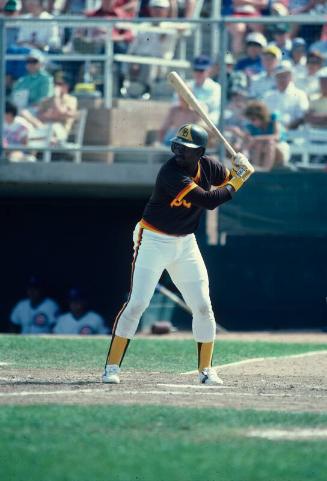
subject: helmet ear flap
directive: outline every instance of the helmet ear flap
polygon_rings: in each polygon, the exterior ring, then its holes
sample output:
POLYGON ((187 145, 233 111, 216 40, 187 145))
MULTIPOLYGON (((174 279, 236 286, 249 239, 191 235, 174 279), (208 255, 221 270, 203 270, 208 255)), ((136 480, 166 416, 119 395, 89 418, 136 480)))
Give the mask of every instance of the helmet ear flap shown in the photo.
POLYGON ((176 149, 176 145, 179 145, 175 143, 177 142, 171 142, 171 149, 172 153, 176 154, 175 153, 176 149))
POLYGON ((198 155, 201 157, 204 155, 206 149, 204 147, 200 147, 199 150, 200 151, 202 152, 198 155))

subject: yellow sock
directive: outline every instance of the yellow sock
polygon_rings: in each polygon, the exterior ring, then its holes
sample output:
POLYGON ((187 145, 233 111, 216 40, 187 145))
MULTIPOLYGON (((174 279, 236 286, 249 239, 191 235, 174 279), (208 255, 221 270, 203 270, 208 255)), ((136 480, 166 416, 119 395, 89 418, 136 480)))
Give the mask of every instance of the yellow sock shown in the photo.
POLYGON ((213 352, 214 346, 214 342, 209 342, 207 343, 198 343, 198 368, 199 372, 203 370, 204 368, 211 367, 212 363, 213 352))
POLYGON ((119 336, 113 335, 110 346, 106 364, 115 364, 120 366, 124 357, 126 351, 129 343, 131 339, 121 337, 119 336))

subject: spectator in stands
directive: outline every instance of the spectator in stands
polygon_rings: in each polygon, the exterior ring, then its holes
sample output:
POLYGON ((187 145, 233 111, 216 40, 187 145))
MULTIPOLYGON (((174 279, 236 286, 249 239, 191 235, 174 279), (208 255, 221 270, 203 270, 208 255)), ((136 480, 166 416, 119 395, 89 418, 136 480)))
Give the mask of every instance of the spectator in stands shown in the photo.
MULTIPOLYGON (((148 24, 143 24, 144 30, 140 31, 130 45, 128 52, 131 55, 135 55, 145 57, 154 57, 168 60, 173 58, 177 41, 177 30, 170 27, 171 33, 164 33, 151 31, 146 31, 144 27, 148 24)), ((131 90, 131 82, 137 82, 143 86, 140 92, 144 98, 150 98, 152 84, 155 80, 159 80, 166 72, 166 70, 154 65, 145 65, 137 63, 132 63, 128 68, 121 93, 127 96, 131 90)), ((170 8, 170 4, 169 0, 150 0, 149 5, 149 11, 150 17, 157 18, 168 18, 170 8)), ((158 26, 152 23, 148 26, 155 26, 160 27, 160 23, 158 26)))
MULTIPOLYGON (((61 38, 59 28, 55 22, 51 23, 36 23, 38 24, 30 23, 22 23, 19 29, 17 44, 36 49, 47 51, 58 51, 61 46, 61 38)), ((25 16, 25 18, 44 19, 50 19, 54 17, 44 9, 42 0, 29 0, 24 4, 28 12, 25 16)))
POLYGON ((218 124, 220 112, 221 88, 219 83, 211 79, 210 74, 211 74, 212 62, 208 56, 204 55, 200 55, 193 60, 193 79, 187 83, 195 96, 205 107, 207 109, 210 119, 216 124, 218 124))
POLYGON ((261 73, 252 77, 250 81, 250 96, 257 99, 261 99, 266 91, 276 89, 275 70, 278 64, 282 58, 282 53, 280 49, 275 45, 270 45, 263 50, 262 55, 262 65, 264 69, 261 73))
POLYGON ((293 39, 292 43, 291 58, 292 65, 294 78, 297 78, 305 75, 306 71, 306 41, 302 38, 298 37, 293 39))
MULTIPOLYGON (((16 0, 9 0, 4 4, 3 12, 6 17, 18 17, 20 13, 21 7, 21 2, 17 2, 16 0)), ((19 28, 17 26, 13 26, 9 24, 6 28, 6 47, 7 49, 14 45, 16 45, 19 32, 19 28)))
POLYGON ((246 132, 244 136, 244 144, 243 148, 247 149, 251 162, 255 165, 257 170, 268 171, 275 167, 285 166, 289 159, 289 146, 283 139, 282 127, 279 122, 277 113, 269 113, 267 106, 262 101, 252 101, 247 106, 244 113, 249 122, 246 128, 246 132))
MULTIPOLYGON (((108 35, 108 30, 105 25, 100 27, 87 29, 83 28, 76 30, 73 39, 73 49, 78 52, 104 53, 108 35)), ((101 0, 100 6, 96 9, 85 13, 86 16, 91 18, 126 19, 130 19, 132 15, 132 11, 126 11, 122 4, 122 0, 101 0)), ((115 54, 126 54, 128 47, 134 36, 132 32, 128 27, 120 26, 117 29, 115 25, 112 25, 112 32, 113 50, 115 54)), ((115 63, 116 75, 119 90, 121 88, 123 80, 122 67, 122 63, 115 63)), ((101 76, 108 75, 106 73, 101 76)))
POLYGON ((68 294, 69 311, 62 315, 60 315, 53 331, 56 334, 74 334, 85 335, 106 334, 108 331, 101 316, 98 314, 88 309, 86 296, 80 288, 71 288, 68 294))
POLYGON ((267 42, 265 36, 259 32, 250 32, 246 37, 246 56, 242 58, 237 62, 235 66, 235 70, 242 70, 249 77, 256 74, 260 73, 263 69, 262 65, 261 56, 262 50, 267 46, 267 42))
POLYGON ((171 8, 172 6, 171 16, 174 17, 191 18, 193 15, 195 11, 196 5, 196 0, 171 0, 171 8))
POLYGON ((300 74, 294 75, 294 82, 296 86, 300 89, 304 90, 309 97, 315 94, 318 94, 320 90, 319 79, 319 72, 322 67, 324 62, 324 58, 322 54, 318 51, 310 51, 307 56, 306 68, 304 73, 300 74))
MULTIPOLYGON (((223 14, 233 15, 238 17, 257 17, 266 12, 269 7, 269 0, 232 0, 234 1, 227 0, 223 0, 222 7, 223 14)), ((231 47, 232 51, 235 55, 239 55, 243 51, 244 37, 247 28, 246 24, 242 23, 240 18, 240 22, 230 24, 228 28, 231 35, 231 47)), ((250 28, 254 30, 260 28, 253 23, 250 28)))
MULTIPOLYGON (((300 5, 295 5, 291 12, 294 15, 308 13, 311 15, 323 15, 327 13, 327 4, 326 0, 309 0, 303 1, 301 0, 300 5)), ((319 41, 323 31, 324 25, 305 24, 297 25, 293 30, 293 37, 297 35, 302 37, 311 43, 319 41)))
POLYGON ((320 94, 317 95, 310 100, 309 110, 304 119, 306 123, 310 125, 310 127, 327 129, 327 67, 325 67, 320 70, 318 74, 320 86, 320 94))
MULTIPOLYGON (((3 128, 3 139, 4 147, 13 146, 21 147, 26 146, 28 142, 29 130, 25 124, 19 119, 18 115, 18 108, 12 103, 6 100, 5 107, 5 116, 3 128)), ((18 161, 25 160, 23 151, 20 149, 16 151, 11 151, 7 153, 6 157, 11 161, 18 161)))
MULTIPOLYGON (((130 13, 127 13, 125 9, 119 4, 119 0, 102 0, 99 8, 93 11, 85 12, 87 16, 92 18, 94 17, 113 18, 122 19, 131 17, 130 13)), ((126 53, 129 44, 133 38, 133 34, 129 29, 121 28, 113 28, 112 35, 112 39, 114 43, 114 53, 126 53)), ((91 28, 91 37, 94 42, 98 42, 103 50, 108 33, 107 29, 105 27, 91 28)))
POLYGON ((44 58, 41 52, 33 49, 27 56, 26 61, 27 75, 22 77, 14 84, 12 94, 12 101, 16 104, 18 108, 35 108, 42 99, 52 96, 54 91, 53 82, 53 78, 47 73, 43 67, 44 63, 44 58))
MULTIPOLYGON (((234 57, 231 52, 227 52, 224 59, 225 63, 226 74, 227 80, 226 78, 227 99, 230 100, 232 91, 236 89, 247 89, 248 85, 248 80, 244 72, 240 70, 236 71, 234 69, 235 61, 234 57)), ((213 65, 211 73, 211 78, 217 82, 219 82, 220 66, 218 61, 213 65)))
MULTIPOLYGON (((17 60, 6 61, 6 75, 5 79, 6 91, 6 97, 9 97, 14 83, 18 78, 26 74, 25 61, 17 60)), ((17 40, 19 31, 19 27, 17 25, 7 24, 5 32, 6 40, 6 54, 21 54, 26 55, 30 50, 26 48, 17 46, 17 40)), ((21 1, 9 0, 4 2, 3 13, 6 17, 19 17, 21 8, 21 1)))
POLYGON ((290 32, 289 25, 284 23, 278 23, 273 26, 272 34, 274 39, 271 45, 276 45, 281 51, 283 60, 289 60, 291 57, 292 45, 292 41, 290 37, 290 32))
POLYGON ((190 123, 195 124, 201 123, 201 119, 197 113, 190 109, 185 101, 179 96, 179 103, 171 107, 166 117, 163 122, 158 134, 158 138, 159 142, 165 145, 170 146, 171 140, 175 135, 180 126, 181 125, 190 123))
POLYGON ((36 108, 34 115, 27 110, 22 110, 21 115, 36 128, 41 128, 48 124, 52 124, 54 139, 53 138, 54 143, 67 140, 69 134, 76 117, 77 109, 77 98, 69 94, 69 79, 64 74, 57 77, 55 81, 54 95, 51 97, 43 99, 36 108))
POLYGON ((16 326, 19 326, 22 334, 43 334, 50 333, 56 321, 59 310, 57 303, 45 295, 45 282, 35 275, 34 275, 29 278, 27 285, 27 298, 19 301, 13 309, 10 318, 11 322, 16 326))
POLYGON ((290 62, 286 60, 281 62, 275 71, 276 85, 277 89, 266 92, 263 97, 263 101, 271 112, 277 112, 281 123, 285 128, 292 129, 297 128, 303 117, 307 111, 309 106, 308 98, 305 92, 295 87, 292 77, 292 66, 290 62))

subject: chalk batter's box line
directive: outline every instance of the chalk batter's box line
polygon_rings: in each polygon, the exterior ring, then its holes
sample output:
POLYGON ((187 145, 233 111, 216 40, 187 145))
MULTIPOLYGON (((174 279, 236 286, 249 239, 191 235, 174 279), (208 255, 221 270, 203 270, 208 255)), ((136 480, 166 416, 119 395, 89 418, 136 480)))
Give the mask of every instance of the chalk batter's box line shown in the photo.
MULTIPOLYGON (((267 357, 253 358, 234 362, 225 364, 217 365, 213 367, 220 370, 233 366, 236 366, 250 363, 261 362, 269 360, 274 360, 285 359, 305 357, 310 356, 327 354, 327 350, 320 350, 318 351, 311 351, 304 353, 290 355, 282 356, 275 356, 267 357)), ((198 370, 193 370, 191 371, 184 372, 180 375, 185 375, 194 374, 198 373, 198 370)))

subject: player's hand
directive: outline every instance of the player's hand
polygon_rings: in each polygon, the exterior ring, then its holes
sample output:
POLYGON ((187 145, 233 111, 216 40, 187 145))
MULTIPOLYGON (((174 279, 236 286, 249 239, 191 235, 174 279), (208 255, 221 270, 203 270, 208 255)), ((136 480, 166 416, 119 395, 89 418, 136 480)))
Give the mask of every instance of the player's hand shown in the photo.
POLYGON ((254 168, 246 158, 247 157, 243 156, 244 158, 242 162, 242 166, 238 167, 234 166, 232 170, 232 178, 226 183, 233 187, 235 191, 239 190, 243 185, 249 178, 253 173, 255 170, 254 168))
POLYGON ((243 154, 241 153, 237 153, 235 157, 232 160, 233 167, 234 167, 236 171, 238 168, 243 167, 243 166, 248 167, 249 163, 249 161, 247 157, 243 154))

